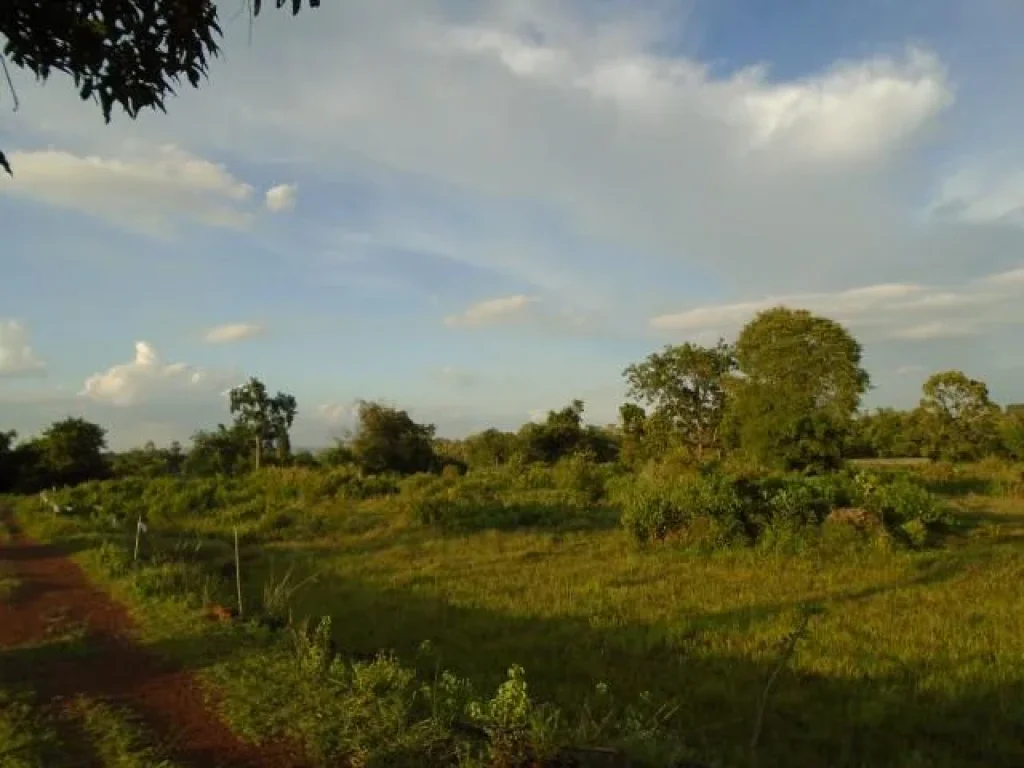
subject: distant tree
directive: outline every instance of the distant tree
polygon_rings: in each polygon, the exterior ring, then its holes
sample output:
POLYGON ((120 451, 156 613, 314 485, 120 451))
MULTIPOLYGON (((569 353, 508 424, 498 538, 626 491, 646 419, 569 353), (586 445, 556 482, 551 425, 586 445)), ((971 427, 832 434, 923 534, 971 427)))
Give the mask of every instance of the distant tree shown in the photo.
POLYGON ((634 465, 642 459, 644 454, 646 431, 648 418, 644 408, 634 403, 625 403, 620 406, 619 413, 620 457, 623 462, 628 465, 634 465))
POLYGON ((181 445, 176 441, 167 449, 157 448, 152 441, 148 441, 142 448, 112 454, 108 459, 113 476, 130 476, 155 477, 179 474, 182 470, 185 458, 181 445))
POLYGON ((715 347, 704 347, 691 343, 665 347, 661 352, 653 353, 640 363, 629 366, 624 372, 629 388, 630 397, 647 405, 678 435, 683 445, 687 446, 697 460, 702 460, 709 449, 720 449, 720 430, 724 413, 726 381, 735 370, 736 363, 732 348, 722 339, 715 347))
POLYGON ((294 396, 280 392, 271 400, 271 413, 270 426, 278 461, 285 464, 291 457, 290 429, 297 414, 297 404, 294 396))
POLYGON ((192 436, 192 446, 185 458, 183 469, 185 474, 199 476, 236 475, 248 470, 251 452, 250 443, 250 436, 245 429, 236 424, 230 427, 220 424, 216 430, 199 431, 192 436))
POLYGON ((920 415, 915 411, 902 411, 891 408, 879 408, 872 412, 862 414, 854 420, 848 442, 850 449, 850 455, 865 458, 889 458, 918 457, 922 455, 922 437, 920 425, 920 415))
POLYGON ((280 392, 270 398, 264 385, 258 378, 252 377, 246 384, 233 388, 230 392, 230 409, 236 420, 236 425, 248 433, 254 449, 255 468, 259 469, 268 450, 276 449, 279 460, 286 460, 290 453, 289 431, 297 412, 296 400, 293 396, 280 392))
POLYGON ((354 464, 356 460, 354 453, 344 440, 336 440, 334 445, 321 451, 318 456, 318 461, 325 466, 334 467, 350 464, 354 464))
POLYGON ((832 467, 841 461, 852 418, 869 383, 868 373, 861 367, 862 347, 845 328, 833 320, 816 316, 805 310, 778 307, 761 312, 742 329, 735 347, 736 360, 741 377, 729 381, 729 399, 726 407, 728 427, 733 442, 750 455, 766 465, 778 465, 795 469, 832 467))
POLYGON ((291 457, 291 462, 292 466, 311 469, 321 466, 315 455, 310 450, 300 450, 291 457))
MULTIPOLYGON (((95 99, 108 123, 114 106, 118 105, 133 119, 144 109, 155 108, 165 112, 165 100, 183 80, 196 88, 207 74, 209 60, 219 54, 218 40, 221 36, 217 4, 211 0, 1 0, 0 5, 0 36, 6 41, 2 52, 11 65, 25 69, 44 82, 54 70, 70 75, 83 100, 95 99)), ((261 13, 262 0, 252 0, 253 17, 261 13)), ((0 150, 0 166, 12 173, 7 159, 0 150)), ((300 12, 301 0, 290 0, 293 14, 300 12)), ((321 0, 309 0, 310 7, 318 7, 321 0)), ((274 0, 279 9, 285 0, 274 0)))
POLYGON ((592 460, 601 462, 615 460, 618 456, 619 447, 616 435, 600 427, 584 424, 583 415, 585 406, 583 400, 575 399, 563 409, 549 411, 544 421, 539 423, 531 422, 522 426, 516 436, 517 442, 516 457, 522 461, 552 463, 570 456, 585 456, 592 460))
POLYGON ((358 405, 358 422, 353 436, 348 443, 348 447, 359 466, 368 473, 379 473, 389 471, 411 473, 434 470, 437 466, 437 458, 433 446, 435 426, 416 423, 405 410, 399 410, 373 402, 361 401, 358 405))
POLYGON ((69 417, 54 423, 43 432, 40 437, 33 441, 30 450, 34 450, 48 483, 60 485, 73 485, 91 480, 102 479, 108 475, 109 469, 103 454, 106 447, 106 431, 98 425, 80 418, 69 417))
POLYGON ((998 420, 999 410, 990 399, 987 386, 984 382, 972 379, 961 371, 951 370, 934 374, 924 383, 920 409, 926 437, 926 449, 929 457, 954 461, 976 459, 994 450, 998 440, 998 420))
POLYGON ((17 432, 13 430, 7 431, 0 430, 0 493, 13 491, 19 474, 20 457, 16 447, 17 432))
POLYGON ((496 466, 508 463, 517 453, 519 446, 517 434, 509 432, 504 432, 494 428, 490 428, 468 437, 463 441, 463 460, 471 467, 479 467, 496 466))
POLYGON ((1006 412, 1000 420, 999 435, 1002 452, 1008 457, 1019 461, 1024 459, 1024 406, 1008 406, 1006 412))

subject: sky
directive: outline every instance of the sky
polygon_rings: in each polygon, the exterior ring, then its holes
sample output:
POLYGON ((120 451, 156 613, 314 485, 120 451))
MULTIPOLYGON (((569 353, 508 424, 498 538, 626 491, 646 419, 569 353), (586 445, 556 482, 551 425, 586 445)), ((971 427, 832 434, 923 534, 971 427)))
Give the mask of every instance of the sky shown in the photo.
POLYGON ((70 414, 105 425, 114 449, 181 439, 230 419, 225 391, 252 375, 299 400, 293 444, 323 446, 350 424, 358 399, 385 401, 455 437, 493 425, 508 429, 581 397, 591 423, 612 422, 625 395, 621 370, 667 344, 730 338, 759 310, 783 303, 842 321, 861 341, 873 385, 865 405, 912 407, 929 372, 956 368, 987 382, 997 402, 1024 402, 1024 99, 1024 3, 1019 0, 578 0, 330 0, 295 17, 270 7, 252 25, 235 0, 220 5, 226 36, 207 83, 169 100, 167 114, 116 115, 110 124, 59 74, 42 86, 12 69, 19 108, 0 84, 0 142, 16 173, 0 179, 0 426, 27 436, 70 414))

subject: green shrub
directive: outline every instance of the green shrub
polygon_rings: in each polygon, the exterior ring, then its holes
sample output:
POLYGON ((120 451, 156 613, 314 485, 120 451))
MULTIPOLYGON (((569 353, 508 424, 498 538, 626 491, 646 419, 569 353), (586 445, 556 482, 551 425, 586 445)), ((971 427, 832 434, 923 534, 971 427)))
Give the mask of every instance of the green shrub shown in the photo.
POLYGON ((879 482, 875 479, 863 480, 861 484, 861 495, 859 505, 879 515, 887 526, 898 527, 915 520, 929 526, 952 524, 952 518, 946 504, 938 497, 905 476, 899 476, 887 482, 879 482))

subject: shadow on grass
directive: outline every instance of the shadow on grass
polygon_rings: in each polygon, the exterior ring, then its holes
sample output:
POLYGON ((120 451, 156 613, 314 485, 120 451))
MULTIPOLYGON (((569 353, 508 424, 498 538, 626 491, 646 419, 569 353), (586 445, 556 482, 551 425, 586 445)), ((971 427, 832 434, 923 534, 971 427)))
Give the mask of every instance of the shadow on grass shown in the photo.
POLYGON ((928 491, 938 495, 950 497, 962 497, 970 495, 996 495, 999 491, 998 484, 989 479, 977 477, 959 477, 946 479, 932 479, 918 478, 917 482, 928 491))
MULTIPOLYGON (((779 661, 777 649, 769 645, 761 658, 729 653, 709 640, 718 631, 757 631, 771 622, 790 629, 804 612, 826 613, 846 603, 868 599, 887 592, 943 582, 985 559, 982 551, 945 561, 923 562, 920 574, 888 584, 834 594, 823 600, 794 600, 688 617, 683 629, 641 624, 610 626, 576 616, 549 618, 513 616, 487 609, 451 605, 443 599, 406 590, 388 590, 354 580, 333 580, 296 600, 296 615, 323 613, 326 605, 339 607, 333 615, 336 641, 345 654, 365 659, 387 649, 428 677, 443 667, 472 680, 482 692, 493 691, 513 663, 523 665, 535 697, 558 704, 570 718, 598 682, 604 682, 625 701, 636 701, 644 690, 657 702, 670 700, 679 707, 670 726, 680 740, 713 766, 750 766, 748 745, 761 696, 779 661), (425 659, 419 646, 429 639, 434 656, 425 659)), ((880 768, 1024 765, 1024 741, 1018 737, 1024 719, 1024 681, 979 677, 968 686, 950 680, 947 692, 924 689, 921 682, 942 675, 926 661, 902 664, 866 632, 861 634, 873 657, 893 662, 843 678, 784 670, 774 681, 756 754, 759 766, 829 766, 833 768, 880 768)), ((215 649, 200 638, 164 642, 153 650, 198 667, 230 656, 230 641, 215 649)))
POLYGON ((554 503, 504 501, 499 504, 458 504, 439 507, 435 518, 422 522, 449 535, 468 534, 487 530, 506 531, 546 531, 562 533, 608 530, 619 526, 620 513, 613 506, 598 503, 582 509, 554 503))

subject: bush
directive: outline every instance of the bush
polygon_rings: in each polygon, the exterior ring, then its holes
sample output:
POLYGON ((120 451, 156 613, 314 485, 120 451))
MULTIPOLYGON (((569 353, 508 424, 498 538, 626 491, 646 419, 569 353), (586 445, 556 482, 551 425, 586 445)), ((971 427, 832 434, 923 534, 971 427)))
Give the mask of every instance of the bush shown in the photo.
POLYGON ((734 484, 724 476, 715 474, 705 477, 698 476, 683 478, 676 481, 659 483, 648 479, 640 479, 620 497, 622 525, 639 541, 660 540, 685 528, 695 520, 705 518, 713 520, 726 532, 738 531, 745 523, 746 504, 734 484))
POLYGON ((862 507, 880 515, 887 526, 901 526, 911 521, 918 521, 929 526, 950 524, 952 520, 946 505, 937 497, 921 486, 904 477, 900 477, 891 482, 875 486, 865 494, 862 507))

